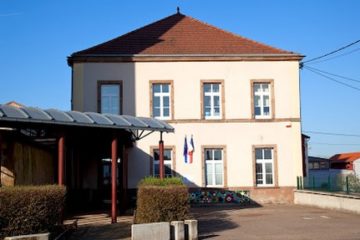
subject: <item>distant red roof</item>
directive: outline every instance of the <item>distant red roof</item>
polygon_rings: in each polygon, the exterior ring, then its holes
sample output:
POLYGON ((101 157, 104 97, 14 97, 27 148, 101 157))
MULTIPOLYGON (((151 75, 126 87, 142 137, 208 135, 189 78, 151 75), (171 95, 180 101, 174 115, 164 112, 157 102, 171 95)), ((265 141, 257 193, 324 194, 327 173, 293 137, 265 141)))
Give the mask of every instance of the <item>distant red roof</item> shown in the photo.
POLYGON ((26 106, 22 104, 15 101, 11 101, 7 103, 4 105, 12 106, 18 108, 24 107, 26 106))
POLYGON ((298 54, 273 47, 254 41, 232 33, 228 32, 185 15, 177 13, 148 25, 106 42, 95 46, 72 54, 68 62, 73 58, 81 56, 99 56, 130 55, 199 55, 203 54, 226 55, 236 54, 249 55, 290 55, 302 57, 298 54))
POLYGON ((343 153, 337 154, 331 157, 330 159, 332 162, 339 161, 348 162, 352 162, 358 159, 360 159, 360 152, 354 152, 350 153, 343 153))

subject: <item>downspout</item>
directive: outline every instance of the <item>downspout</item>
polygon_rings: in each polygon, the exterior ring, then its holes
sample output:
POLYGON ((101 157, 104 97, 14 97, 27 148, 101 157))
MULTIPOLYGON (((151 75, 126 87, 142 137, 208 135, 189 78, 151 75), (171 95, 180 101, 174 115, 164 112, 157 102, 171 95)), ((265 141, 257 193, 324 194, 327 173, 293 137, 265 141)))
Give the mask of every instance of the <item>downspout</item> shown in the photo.
POLYGON ((71 65, 71 108, 72 112, 74 110, 73 105, 73 90, 74 76, 74 72, 73 65, 71 65))

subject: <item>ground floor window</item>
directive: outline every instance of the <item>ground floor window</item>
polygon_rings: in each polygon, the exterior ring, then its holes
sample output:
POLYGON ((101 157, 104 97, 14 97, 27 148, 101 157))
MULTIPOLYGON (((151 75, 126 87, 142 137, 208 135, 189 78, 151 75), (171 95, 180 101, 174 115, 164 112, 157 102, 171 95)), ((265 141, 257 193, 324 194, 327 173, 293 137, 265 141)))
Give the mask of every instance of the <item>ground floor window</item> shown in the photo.
MULTIPOLYGON (((173 150, 171 149, 165 148, 164 151, 164 161, 165 173, 165 177, 170 177, 174 174, 172 174, 173 165, 172 167, 173 154, 173 150)), ((160 160, 159 153, 159 149, 154 149, 153 152, 153 176, 158 177, 159 177, 160 173, 159 166, 159 158, 160 160)))
POLYGON ((259 186, 274 186, 274 165, 273 148, 256 148, 255 150, 256 178, 256 185, 259 186))
MULTIPOLYGON (((105 158, 101 160, 102 166, 102 182, 103 186, 106 186, 111 185, 111 159, 109 158, 105 158)), ((121 159, 119 158, 117 160, 118 166, 117 168, 119 172, 119 165, 121 161, 121 159)), ((121 176, 118 172, 117 177, 117 184, 119 184, 119 177, 121 176)))
POLYGON ((223 161, 223 149, 221 148, 205 148, 204 150, 205 170, 206 182, 206 186, 209 187, 223 186, 224 184, 224 175, 223 168, 224 170, 223 161))

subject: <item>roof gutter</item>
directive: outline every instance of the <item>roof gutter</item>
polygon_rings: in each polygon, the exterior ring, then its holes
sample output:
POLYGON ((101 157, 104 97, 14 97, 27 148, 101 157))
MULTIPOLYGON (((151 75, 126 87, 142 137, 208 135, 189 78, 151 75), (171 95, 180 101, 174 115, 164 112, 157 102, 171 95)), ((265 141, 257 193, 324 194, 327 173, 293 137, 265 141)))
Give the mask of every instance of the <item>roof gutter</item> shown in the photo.
POLYGON ((181 61, 300 61, 304 56, 297 53, 288 53, 284 54, 74 54, 68 57, 67 61, 69 66, 72 66, 73 63, 82 62, 149 62, 158 62, 181 61))

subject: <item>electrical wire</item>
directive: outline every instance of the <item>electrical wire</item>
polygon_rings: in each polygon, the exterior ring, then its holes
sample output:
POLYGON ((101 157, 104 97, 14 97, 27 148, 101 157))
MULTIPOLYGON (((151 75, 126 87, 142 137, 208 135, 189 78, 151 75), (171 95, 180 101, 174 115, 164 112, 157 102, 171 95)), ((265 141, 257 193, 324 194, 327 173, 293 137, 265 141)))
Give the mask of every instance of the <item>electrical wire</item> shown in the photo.
POLYGON ((314 134, 327 135, 337 136, 352 137, 359 137, 360 139, 360 135, 356 134, 352 134, 338 133, 330 132, 314 131, 302 131, 305 133, 310 133, 314 134))
POLYGON ((309 71, 310 71, 321 76, 322 76, 322 77, 337 83, 347 87, 351 88, 355 90, 360 91, 360 88, 354 86, 340 81, 326 75, 319 72, 315 71, 310 68, 306 66, 302 66, 309 71))
POLYGON ((318 57, 313 58, 306 61, 302 62, 303 64, 311 62, 328 56, 343 50, 347 48, 360 42, 360 38, 359 40, 357 40, 349 44, 347 44, 347 45, 330 52, 325 54, 318 57))
POLYGON ((322 70, 312 67, 306 66, 306 67, 315 71, 316 71, 326 74, 337 77, 347 80, 360 83, 360 80, 352 78, 347 77, 340 75, 332 73, 322 70))
POLYGON ((331 143, 317 142, 309 142, 310 146, 312 144, 324 145, 337 146, 360 146, 360 142, 359 144, 347 143, 338 143, 340 144, 335 143, 331 143))
POLYGON ((351 54, 360 50, 360 48, 357 48, 353 50, 339 55, 332 57, 326 59, 313 62, 310 62, 310 64, 315 64, 328 61, 331 60, 341 57, 351 54))

